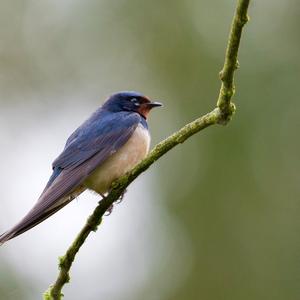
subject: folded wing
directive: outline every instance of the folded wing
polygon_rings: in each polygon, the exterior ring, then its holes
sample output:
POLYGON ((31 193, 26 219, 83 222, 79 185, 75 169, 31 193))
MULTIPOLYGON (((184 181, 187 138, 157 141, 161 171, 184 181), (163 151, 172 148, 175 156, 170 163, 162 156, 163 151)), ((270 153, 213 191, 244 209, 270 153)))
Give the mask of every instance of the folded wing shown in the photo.
POLYGON ((3 243, 11 239, 35 226, 59 210, 71 201, 84 190, 82 183, 87 177, 111 155, 124 145, 133 133, 139 123, 141 118, 138 114, 126 112, 112 113, 102 110, 98 110, 70 136, 62 153, 53 163, 53 173, 43 192, 35 205, 23 219, 9 231, 0 236, 0 243, 3 243))

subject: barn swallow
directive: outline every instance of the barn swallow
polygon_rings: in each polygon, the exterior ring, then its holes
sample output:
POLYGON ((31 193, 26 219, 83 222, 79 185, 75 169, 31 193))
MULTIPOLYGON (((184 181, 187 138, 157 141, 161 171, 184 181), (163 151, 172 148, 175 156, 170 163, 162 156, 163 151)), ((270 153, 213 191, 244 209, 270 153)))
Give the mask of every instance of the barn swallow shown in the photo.
POLYGON ((126 91, 114 94, 107 99, 103 105, 99 108, 79 127, 68 138, 63 151, 54 161, 52 165, 53 172, 37 202, 24 218, 11 229, 0 236, 0 245, 5 242, 25 232, 43 221, 66 205, 87 189, 94 191, 102 196, 109 192, 112 182, 130 170, 142 160, 148 154, 150 143, 150 137, 147 122, 148 114, 152 108, 162 106, 161 103, 152 101, 147 97, 139 93, 126 91))

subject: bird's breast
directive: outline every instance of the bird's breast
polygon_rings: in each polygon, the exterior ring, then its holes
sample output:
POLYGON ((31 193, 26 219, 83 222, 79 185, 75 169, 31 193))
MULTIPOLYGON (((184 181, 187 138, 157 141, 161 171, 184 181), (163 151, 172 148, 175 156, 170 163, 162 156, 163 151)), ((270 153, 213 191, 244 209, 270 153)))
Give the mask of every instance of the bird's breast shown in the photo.
POLYGON ((86 187, 95 191, 100 194, 106 193, 110 187, 113 181, 123 175, 130 170, 142 160, 146 156, 149 151, 150 143, 150 136, 148 130, 141 125, 139 125, 129 139, 118 151, 113 154, 86 179, 85 183, 86 187))

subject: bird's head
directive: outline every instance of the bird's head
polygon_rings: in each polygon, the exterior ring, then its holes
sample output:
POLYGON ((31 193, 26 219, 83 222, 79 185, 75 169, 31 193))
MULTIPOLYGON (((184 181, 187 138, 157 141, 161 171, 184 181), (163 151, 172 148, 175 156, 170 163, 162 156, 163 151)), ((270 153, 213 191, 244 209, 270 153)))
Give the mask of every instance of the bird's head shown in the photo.
POLYGON ((156 101, 152 101, 147 97, 137 92, 125 91, 127 92, 121 92, 114 94, 108 98, 104 104, 103 104, 102 108, 112 112, 127 111, 132 112, 136 112, 146 119, 149 113, 152 108, 162 106, 162 104, 156 101))

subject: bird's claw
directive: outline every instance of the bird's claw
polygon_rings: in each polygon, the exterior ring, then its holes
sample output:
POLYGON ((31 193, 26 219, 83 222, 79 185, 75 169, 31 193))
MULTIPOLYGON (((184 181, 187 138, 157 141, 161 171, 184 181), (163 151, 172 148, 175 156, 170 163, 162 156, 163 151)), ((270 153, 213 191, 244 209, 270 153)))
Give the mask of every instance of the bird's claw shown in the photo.
POLYGON ((116 204, 118 204, 122 202, 126 193, 127 193, 127 189, 125 189, 123 193, 122 193, 120 197, 116 202, 116 204))
POLYGON ((108 216, 112 213, 114 205, 112 203, 110 206, 106 211, 105 216, 108 216))
POLYGON ((99 193, 102 198, 101 200, 104 200, 106 197, 104 194, 100 193, 99 193))
MULTIPOLYGON (((126 189, 122 194, 119 199, 115 201, 115 204, 119 204, 123 201, 125 194, 127 191, 126 189)), ((113 210, 114 204, 111 204, 109 208, 106 211, 106 212, 105 216, 109 216, 112 212, 113 210)), ((102 194, 99 194, 102 196, 102 200, 106 198, 107 197, 102 194)))

